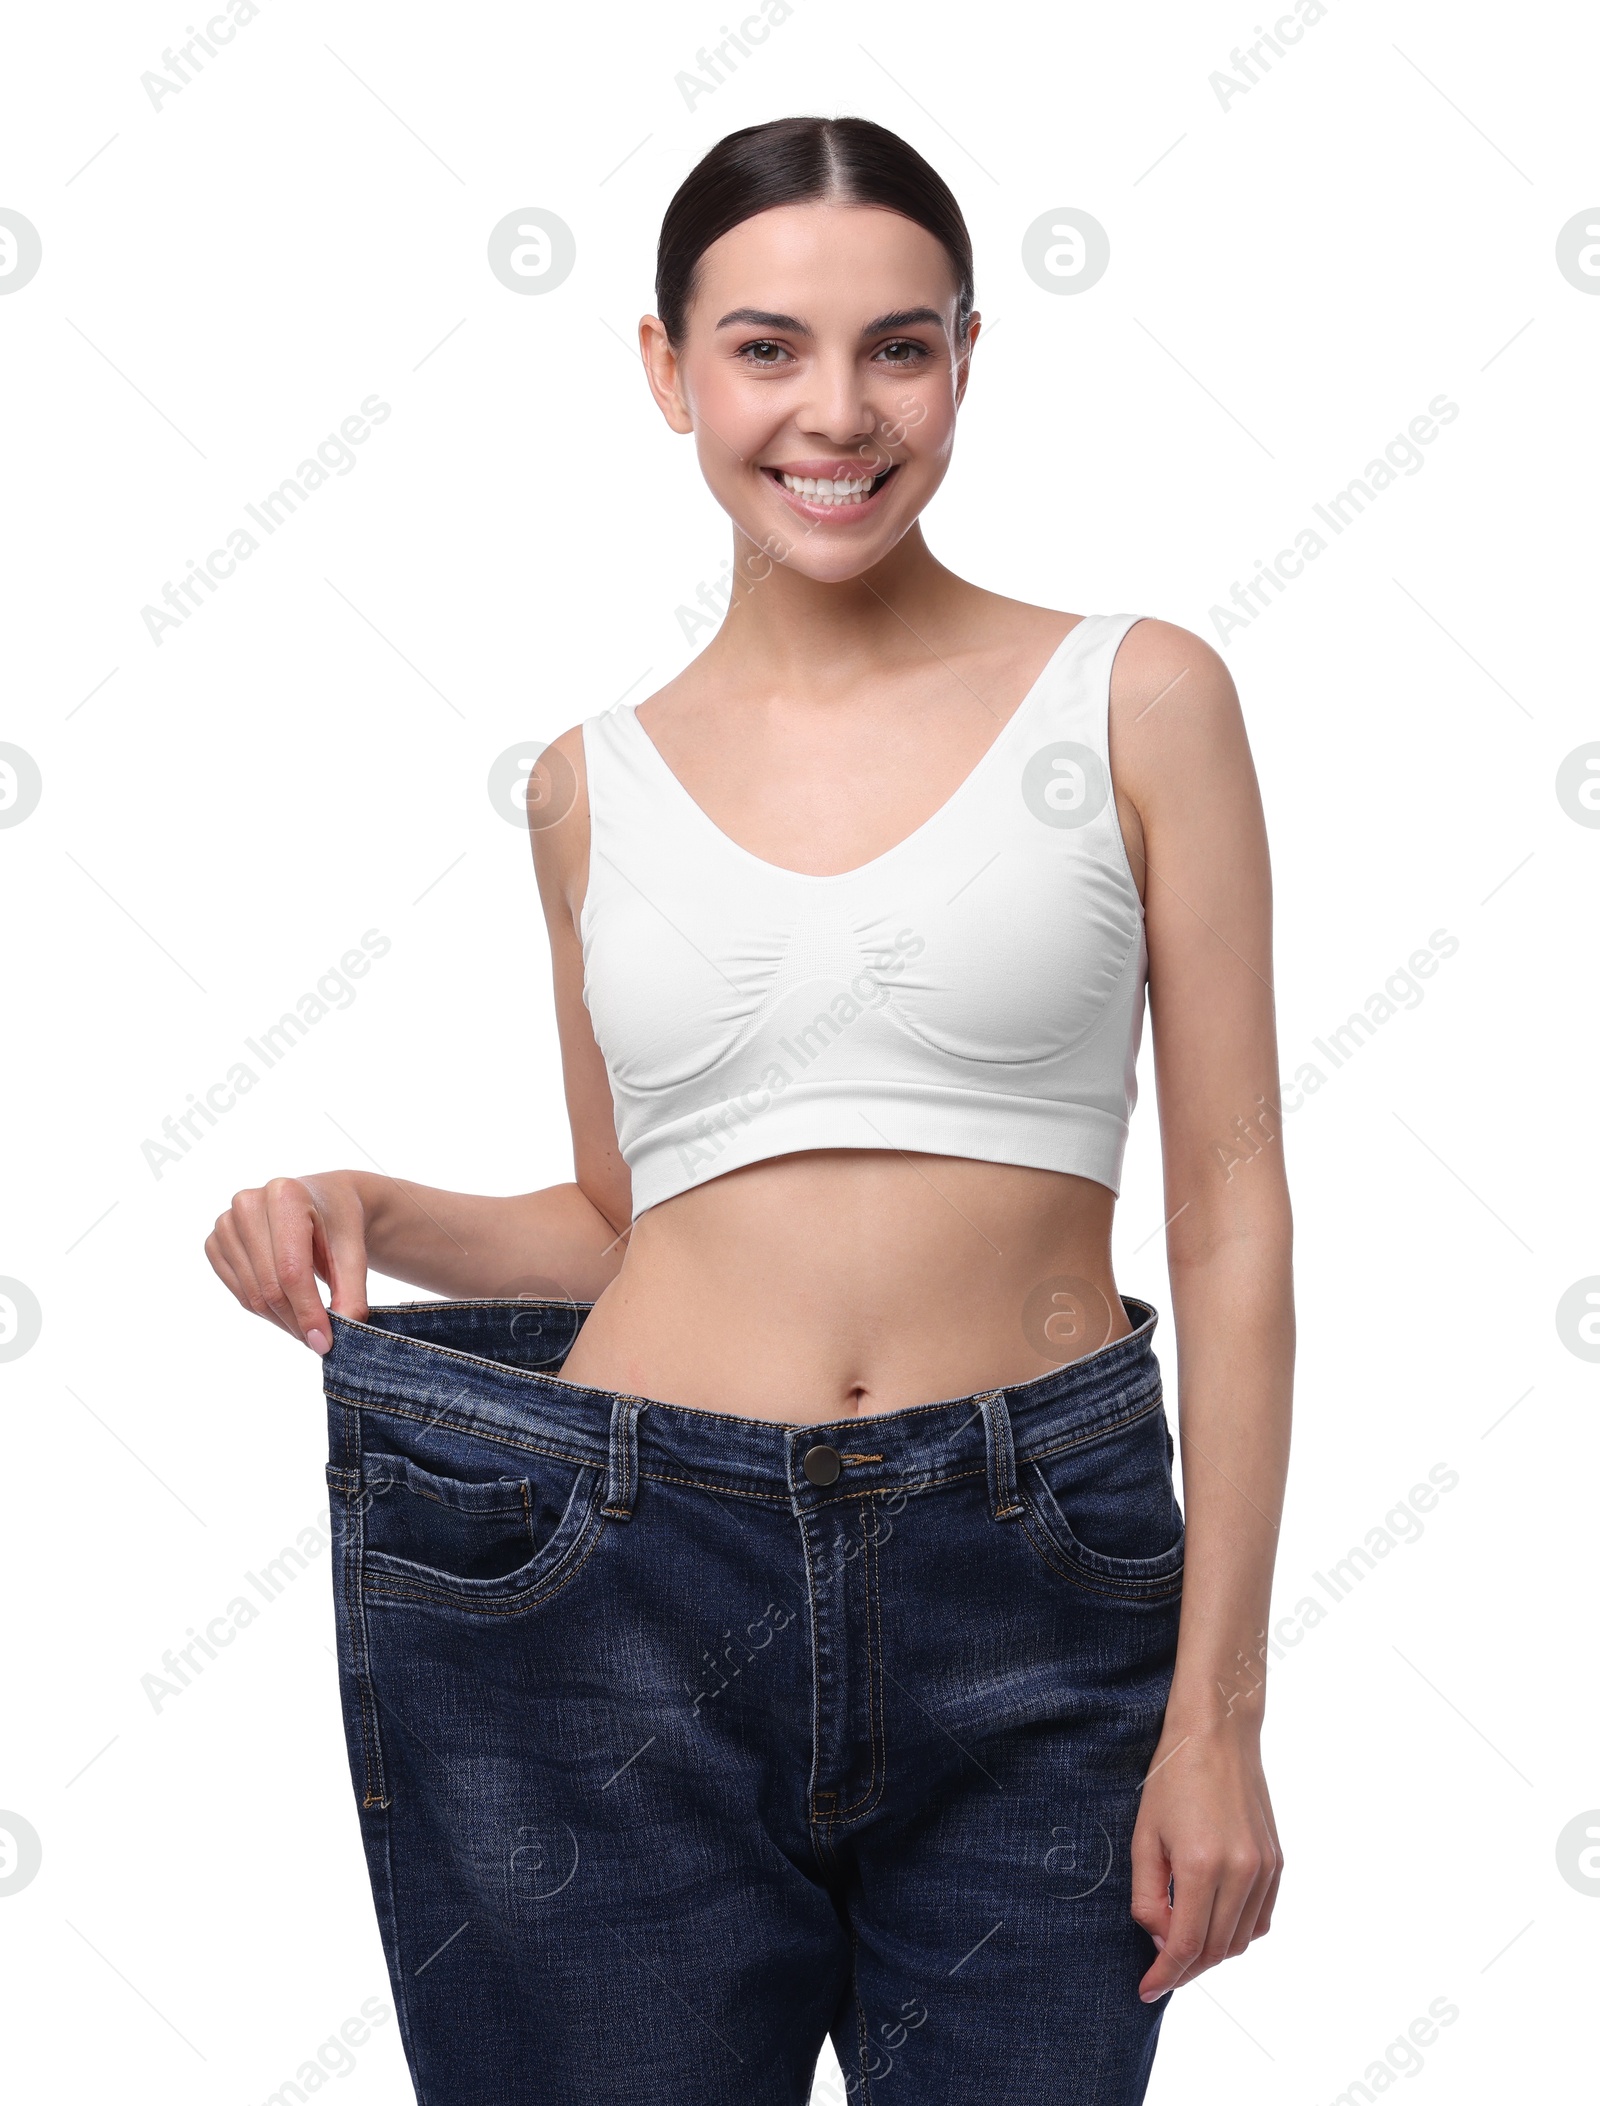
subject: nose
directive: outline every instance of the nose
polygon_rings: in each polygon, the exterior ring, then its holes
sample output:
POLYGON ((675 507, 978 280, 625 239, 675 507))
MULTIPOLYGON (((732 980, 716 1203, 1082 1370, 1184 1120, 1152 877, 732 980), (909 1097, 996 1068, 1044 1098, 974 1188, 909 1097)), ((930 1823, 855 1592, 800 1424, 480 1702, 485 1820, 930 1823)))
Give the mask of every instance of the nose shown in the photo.
POLYGON ((855 359, 848 354, 818 358, 815 368, 815 385, 808 401, 800 408, 798 421, 802 429, 834 446, 856 448, 873 437, 879 421, 855 359))

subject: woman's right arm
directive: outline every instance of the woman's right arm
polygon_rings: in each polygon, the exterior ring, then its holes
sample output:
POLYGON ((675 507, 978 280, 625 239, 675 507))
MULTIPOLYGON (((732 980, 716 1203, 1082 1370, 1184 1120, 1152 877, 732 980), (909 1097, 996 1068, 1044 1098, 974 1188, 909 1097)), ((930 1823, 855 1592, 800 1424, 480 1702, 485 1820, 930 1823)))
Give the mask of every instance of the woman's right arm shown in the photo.
POLYGON ((528 806, 536 874, 550 938, 557 1016, 576 1175, 570 1182, 511 1196, 463 1195, 357 1169, 278 1178, 236 1194, 204 1246, 212 1267, 241 1303, 321 1353, 331 1345, 331 1327, 316 1283, 327 1281, 331 1309, 359 1321, 366 1316, 366 1269, 448 1296, 560 1295, 593 1301, 619 1271, 632 1209, 628 1173, 617 1148, 609 1083, 582 999, 583 964, 577 926, 588 862, 588 816, 581 733, 575 728, 552 743, 529 779, 528 806))

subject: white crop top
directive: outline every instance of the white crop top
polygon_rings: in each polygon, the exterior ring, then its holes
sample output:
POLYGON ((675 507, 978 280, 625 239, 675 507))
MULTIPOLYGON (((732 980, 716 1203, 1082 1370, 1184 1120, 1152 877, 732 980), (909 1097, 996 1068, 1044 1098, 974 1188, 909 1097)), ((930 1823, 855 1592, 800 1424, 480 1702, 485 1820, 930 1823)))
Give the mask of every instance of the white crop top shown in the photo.
POLYGON ((586 1004, 611 1083, 619 1148, 631 1172, 634 1215, 734 1168, 798 1151, 860 1147, 951 1155, 1071 1172, 1119 1190, 1143 1017, 1147 962, 1142 905, 1129 868, 1111 788, 1107 726, 1111 662, 1135 615, 1087 616, 1073 628, 974 769, 929 821, 871 862, 835 875, 800 874, 759 859, 722 832, 675 777, 626 703, 583 721, 591 831, 590 871, 580 920, 586 1004))

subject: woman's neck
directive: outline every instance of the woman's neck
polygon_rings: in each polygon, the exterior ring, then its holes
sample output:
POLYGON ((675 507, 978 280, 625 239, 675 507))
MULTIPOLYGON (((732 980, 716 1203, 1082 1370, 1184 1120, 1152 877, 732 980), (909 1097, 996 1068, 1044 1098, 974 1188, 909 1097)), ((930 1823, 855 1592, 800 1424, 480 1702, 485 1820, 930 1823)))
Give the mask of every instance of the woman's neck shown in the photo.
POLYGON ((786 567, 735 530, 733 591, 721 626, 698 660, 700 675, 715 682, 727 679, 745 691, 770 685, 789 690, 832 679, 846 680, 925 651, 933 631, 948 635, 986 595, 941 564, 927 547, 918 524, 913 526, 882 562, 861 575, 831 583, 786 567))

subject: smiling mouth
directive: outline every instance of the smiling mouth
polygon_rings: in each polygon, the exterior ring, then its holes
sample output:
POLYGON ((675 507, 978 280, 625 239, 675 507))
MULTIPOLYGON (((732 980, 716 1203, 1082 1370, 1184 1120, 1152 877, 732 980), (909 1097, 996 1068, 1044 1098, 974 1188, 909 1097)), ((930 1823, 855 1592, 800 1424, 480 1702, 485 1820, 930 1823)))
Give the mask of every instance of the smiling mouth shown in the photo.
POLYGON ((895 463, 877 475, 864 475, 840 479, 793 476, 779 469, 764 468, 763 472, 788 494, 806 504, 838 509, 858 507, 877 495, 901 464, 895 463))

